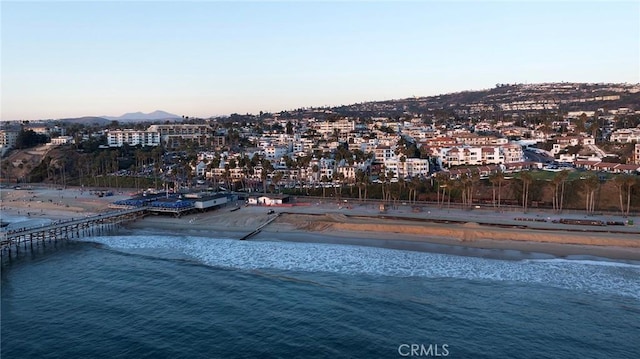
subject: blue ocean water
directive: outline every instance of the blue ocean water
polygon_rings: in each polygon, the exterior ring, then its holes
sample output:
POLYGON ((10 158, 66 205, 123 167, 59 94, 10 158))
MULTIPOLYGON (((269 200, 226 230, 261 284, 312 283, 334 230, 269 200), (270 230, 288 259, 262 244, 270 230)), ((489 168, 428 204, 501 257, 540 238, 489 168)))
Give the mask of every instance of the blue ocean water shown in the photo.
POLYGON ((1 287, 1 358, 395 358, 441 356, 462 358, 640 358, 640 264, 593 260, 542 259, 503 260, 357 246, 261 240, 243 241, 182 235, 162 235, 139 232, 126 235, 102 236, 47 245, 2 262, 1 287))

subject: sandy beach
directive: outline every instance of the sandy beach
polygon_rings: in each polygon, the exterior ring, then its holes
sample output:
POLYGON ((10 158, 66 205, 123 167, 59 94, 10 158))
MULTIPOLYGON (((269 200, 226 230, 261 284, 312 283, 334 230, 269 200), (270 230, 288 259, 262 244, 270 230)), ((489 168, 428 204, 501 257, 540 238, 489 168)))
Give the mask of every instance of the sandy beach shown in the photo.
POLYGON ((128 198, 133 191, 114 191, 112 196, 100 197, 96 194, 99 189, 87 188, 68 188, 64 189, 25 186, 20 189, 4 188, 0 189, 0 209, 3 213, 35 218, 45 218, 58 220, 97 214, 109 211, 108 205, 116 200, 128 198))
MULTIPOLYGON (((562 257, 601 257, 626 260, 640 260, 640 229, 639 225, 615 226, 581 226, 552 223, 551 220, 559 218, 585 218, 579 214, 552 215, 541 212, 497 212, 491 209, 457 210, 424 207, 421 212, 414 212, 410 206, 399 206, 381 215, 376 206, 332 201, 317 201, 291 207, 244 206, 240 203, 212 211, 187 215, 180 218, 158 215, 151 215, 126 225, 126 229, 180 233, 215 237, 240 238, 277 216, 277 218, 250 240, 276 240, 346 244, 469 255, 522 258, 539 253, 562 257), (547 221, 533 221, 542 217, 547 221), (522 222, 523 217, 533 220, 522 222)), ((116 200, 128 198, 132 191, 115 192, 111 197, 98 197, 94 190, 75 188, 61 190, 35 187, 28 189, 2 189, 2 212, 24 216, 54 219, 68 219, 109 211, 108 205, 116 200)), ((610 221, 627 220, 616 216, 593 216, 588 218, 610 221)))
MULTIPOLYGON (((640 228, 632 226, 611 226, 603 227, 575 226, 552 223, 522 222, 513 219, 522 217, 522 213, 496 213, 492 211, 477 211, 472 215, 467 211, 448 211, 437 208, 419 213, 412 213, 410 209, 400 209, 381 215, 371 206, 356 206, 346 208, 334 203, 312 203, 308 206, 278 207, 241 206, 239 210, 231 211, 232 206, 215 211, 195 214, 181 218, 150 216, 127 225, 128 228, 156 231, 168 231, 229 238, 240 238, 267 222, 270 218, 279 214, 276 219, 250 240, 278 240, 375 246, 390 248, 470 255, 493 255, 500 257, 523 258, 532 253, 542 253, 560 257, 579 256, 602 257, 629 260, 640 260, 640 228), (447 219, 462 223, 437 223, 430 221, 447 219), (498 250, 490 253, 478 250, 498 250), (267 214, 272 208, 275 214, 267 214), (523 252, 516 255, 510 251, 523 252), (403 221, 396 217, 407 217, 403 221)), ((534 218, 541 214, 529 213, 534 218)))

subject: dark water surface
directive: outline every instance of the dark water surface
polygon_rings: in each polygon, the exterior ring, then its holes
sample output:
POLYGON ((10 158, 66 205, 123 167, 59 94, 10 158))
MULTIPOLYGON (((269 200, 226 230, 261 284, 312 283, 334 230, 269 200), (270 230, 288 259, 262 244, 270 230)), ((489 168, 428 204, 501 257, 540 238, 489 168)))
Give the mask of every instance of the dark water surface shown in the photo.
POLYGON ((250 241, 246 242, 186 236, 137 235, 89 238, 92 242, 65 242, 2 262, 1 358, 400 358, 409 353, 412 343, 422 357, 481 358, 640 358, 640 264, 630 263, 556 259, 511 261, 331 244, 250 241))

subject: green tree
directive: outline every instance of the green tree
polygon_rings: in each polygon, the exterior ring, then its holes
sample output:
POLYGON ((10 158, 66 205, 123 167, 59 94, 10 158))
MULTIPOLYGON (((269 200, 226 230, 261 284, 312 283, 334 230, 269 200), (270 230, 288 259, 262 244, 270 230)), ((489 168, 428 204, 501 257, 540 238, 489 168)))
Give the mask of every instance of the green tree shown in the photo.
POLYGON ((15 148, 20 149, 25 149, 34 147, 41 144, 47 143, 49 139, 48 136, 34 132, 35 131, 28 129, 30 130, 22 130, 17 134, 15 148))

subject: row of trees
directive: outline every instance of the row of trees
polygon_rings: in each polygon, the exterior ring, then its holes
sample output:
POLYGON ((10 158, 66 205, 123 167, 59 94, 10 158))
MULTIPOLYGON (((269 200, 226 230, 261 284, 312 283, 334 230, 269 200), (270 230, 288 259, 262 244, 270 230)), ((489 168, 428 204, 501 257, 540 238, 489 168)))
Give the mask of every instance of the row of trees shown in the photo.
MULTIPOLYGON (((473 202, 472 194, 474 184, 479 182, 479 175, 475 173, 465 175, 458 179, 450 179, 445 173, 440 173, 435 177, 438 184, 437 194, 439 206, 443 204, 446 198, 450 201, 454 191, 458 193, 463 206, 468 208, 473 202)), ((638 182, 638 176, 624 174, 613 177, 613 184, 616 188, 619 200, 619 207, 622 214, 628 216, 630 212, 633 188, 638 182)), ((565 170, 558 173, 547 183, 551 190, 551 200, 553 209, 557 214, 563 211, 566 197, 565 192, 570 172, 565 170)), ((596 194, 601 187, 602 182, 597 175, 590 173, 580 179, 579 186, 584 194, 585 204, 585 211, 590 214, 595 212, 596 206, 596 194)), ((527 212, 530 202, 531 185, 535 182, 531 171, 524 171, 519 173, 519 178, 515 181, 519 182, 520 202, 524 212, 527 212)), ((492 187, 492 202, 495 208, 500 208, 502 201, 502 188, 506 181, 504 173, 497 172, 490 175, 488 179, 492 187)))
MULTIPOLYGON (((561 213, 569 200, 574 209, 580 197, 584 198, 584 210, 590 214, 595 212, 598 199, 608 195, 613 195, 613 187, 619 203, 620 212, 627 217, 630 213, 633 196, 638 194, 634 190, 638 182, 638 176, 628 175, 616 175, 610 181, 610 185, 605 186, 607 180, 599 178, 596 174, 587 172, 579 179, 569 180, 569 171, 560 171, 549 180, 535 179, 535 172, 523 171, 509 179, 502 171, 490 174, 483 186, 479 173, 475 172, 453 179, 443 172, 436 175, 434 179, 420 178, 416 177, 408 181, 400 179, 396 182, 391 182, 394 173, 381 173, 376 183, 372 183, 366 171, 358 170, 354 180, 343 182, 333 180, 339 186, 345 185, 358 190, 357 198, 361 200, 376 198, 388 203, 404 200, 414 204, 420 192, 423 199, 429 198, 424 194, 433 193, 437 204, 441 207, 453 201, 459 203, 465 208, 469 208, 481 200, 486 201, 486 192, 481 189, 489 184, 491 188, 491 203, 498 211, 505 202, 502 198, 506 190, 509 195, 508 204, 514 204, 514 198, 526 213, 532 203, 541 204, 544 190, 548 189, 549 202, 555 213, 561 213), (607 192, 601 193, 603 187, 607 192), (480 199, 475 198, 480 193, 480 199)), ((322 196, 327 196, 323 185, 322 196)))

